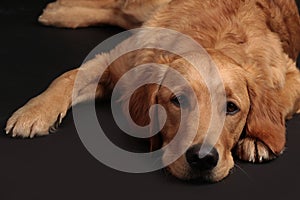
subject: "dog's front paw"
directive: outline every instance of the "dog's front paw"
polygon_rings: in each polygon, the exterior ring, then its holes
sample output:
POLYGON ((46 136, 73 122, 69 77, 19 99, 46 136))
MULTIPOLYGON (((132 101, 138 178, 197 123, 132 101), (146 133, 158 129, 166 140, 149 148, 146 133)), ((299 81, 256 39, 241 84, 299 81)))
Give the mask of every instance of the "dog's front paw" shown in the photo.
POLYGON ((7 134, 12 134, 13 137, 19 136, 22 137, 28 137, 32 138, 36 135, 48 135, 50 131, 54 131, 61 122, 62 119, 65 114, 57 111, 51 105, 37 99, 33 99, 18 110, 11 116, 7 122, 5 130, 7 134))
POLYGON ((236 153, 239 159, 249 162, 254 162, 252 163, 258 162, 262 163, 260 162, 268 161, 272 160, 276 158, 276 156, 264 143, 257 139, 251 138, 246 137, 238 142, 236 149, 236 153))

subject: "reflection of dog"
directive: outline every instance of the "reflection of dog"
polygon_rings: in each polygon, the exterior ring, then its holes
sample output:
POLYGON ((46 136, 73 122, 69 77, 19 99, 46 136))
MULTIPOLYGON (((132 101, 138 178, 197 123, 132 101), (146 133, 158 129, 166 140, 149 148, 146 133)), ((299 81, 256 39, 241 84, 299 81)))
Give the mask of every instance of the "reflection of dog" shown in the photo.
MULTIPOLYGON (((298 11, 294 1, 278 0, 269 1, 265 0, 205 0, 201 1, 189 0, 182 1, 178 0, 93 0, 89 1, 79 0, 59 0, 48 5, 39 19, 43 24, 64 27, 76 28, 105 23, 116 25, 126 28, 132 28, 141 26, 162 27, 175 30, 190 36, 205 48, 217 65, 224 83, 227 97, 227 115, 221 135, 217 143, 206 156, 200 157, 199 152, 209 117, 201 118, 197 134, 188 151, 175 162, 168 167, 171 173, 182 179, 204 178, 210 181, 218 181, 227 176, 234 164, 231 151, 236 146, 236 154, 243 160, 254 162, 260 162, 270 160, 281 154, 285 144, 285 120, 300 110, 300 74, 295 65, 295 61, 300 49, 300 23, 298 11), (241 134, 244 129, 246 134, 241 134)), ((31 137, 38 135, 46 135, 52 126, 61 122, 71 104, 71 99, 74 82, 78 68, 64 74, 55 80, 45 92, 29 101, 26 105, 14 113, 7 123, 6 131, 14 136, 31 137)), ((186 61, 173 55, 161 54, 156 51, 147 50, 129 53, 125 58, 121 58, 114 62, 106 71, 98 86, 97 97, 103 97, 109 93, 121 75, 129 69, 140 64, 149 62, 165 64, 179 71, 190 83, 197 96, 200 113, 209 115, 209 94, 201 79, 193 69, 187 67, 186 61)), ((149 123, 148 111, 151 104, 158 103, 164 106, 168 115, 166 123, 161 132, 162 145, 167 144, 173 137, 180 123, 180 109, 191 109, 188 95, 182 87, 177 97, 166 88, 155 85, 146 85, 136 91, 130 100, 130 109, 134 121, 141 126, 149 123)), ((102 54, 85 64, 93 70, 93 66, 105 65, 109 58, 109 54, 102 54)), ((89 82, 83 82, 84 88, 79 95, 81 101, 89 99, 88 88, 89 82)), ((188 116, 183 123, 187 125, 186 131, 197 124, 192 116, 188 116)), ((152 140, 152 147, 156 148, 159 143, 155 136, 152 140)))

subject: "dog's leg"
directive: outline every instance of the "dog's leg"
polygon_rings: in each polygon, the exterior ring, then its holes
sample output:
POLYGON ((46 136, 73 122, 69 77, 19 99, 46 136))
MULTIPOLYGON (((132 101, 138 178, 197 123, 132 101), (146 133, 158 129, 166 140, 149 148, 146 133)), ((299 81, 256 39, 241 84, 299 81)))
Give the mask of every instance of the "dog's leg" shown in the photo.
POLYGON ((62 121, 71 105, 87 100, 93 97, 102 97, 109 89, 109 82, 108 78, 109 74, 109 67, 105 70, 101 79, 103 84, 97 82, 99 77, 97 71, 101 68, 107 67, 109 54, 102 54, 86 63, 80 68, 69 71, 59 77, 53 81, 46 91, 31 100, 13 114, 7 122, 6 131, 7 134, 11 133, 13 137, 17 136, 26 137, 33 137, 36 135, 46 135, 62 121), (94 90, 90 90, 91 84, 96 84, 96 95, 94 90), (77 90, 74 90, 75 79, 77 90), (80 77, 77 77, 80 71, 80 77))
MULTIPOLYGON (((276 101, 281 105, 280 108, 275 108, 274 112, 280 112, 280 116, 282 119, 280 123, 279 128, 276 128, 277 124, 270 125, 268 121, 261 121, 262 125, 259 129, 251 132, 246 132, 246 136, 238 142, 236 149, 237 156, 241 159, 246 161, 253 162, 261 162, 271 160, 275 158, 281 154, 284 150, 285 142, 286 138, 285 131, 285 120, 291 118, 295 113, 299 112, 300 104, 300 73, 296 66, 294 62, 290 60, 289 63, 290 66, 286 75, 286 82, 284 87, 278 91, 271 94, 276 97, 276 101), (267 127, 272 127, 273 125, 273 130, 267 127)), ((257 129, 254 126, 253 129, 257 129)))
POLYGON ((32 137, 37 134, 40 135, 45 135, 53 128, 61 122, 71 104, 73 85, 77 72, 77 69, 75 69, 66 73, 54 80, 47 90, 38 96, 32 99, 25 105, 15 112, 9 120, 8 120, 6 128, 6 133, 12 133, 12 136, 32 137))
POLYGON ((161 6, 171 1, 171 0, 100 0, 84 1, 86 0, 59 0, 53 3, 49 3, 39 18, 39 22, 45 25, 50 25, 58 27, 74 28, 91 26, 94 25, 105 24, 116 25, 128 29, 139 27, 143 24, 142 23, 149 19, 153 12, 161 6))
POLYGON ((124 15, 118 8, 114 8, 118 6, 115 1, 111 0, 106 0, 101 3, 98 3, 102 1, 58 1, 53 3, 48 4, 43 13, 39 18, 39 22, 45 25, 49 25, 58 27, 75 28, 82 27, 86 27, 94 25, 105 24, 117 25, 127 29, 136 27, 140 25, 138 21, 131 17, 124 15), (112 5, 110 6, 104 6, 106 5, 112 5))
POLYGON ((122 76, 122 75, 135 66, 134 61, 137 51, 128 51, 127 47, 136 42, 136 37, 129 37, 109 52, 100 54, 95 57, 84 64, 79 68, 67 72, 53 81, 46 91, 31 100, 12 115, 9 119, 6 125, 6 134, 10 133, 14 136, 29 137, 33 137, 36 135, 46 135, 61 122, 67 111, 72 105, 94 98, 103 98, 110 94, 115 85, 122 76))

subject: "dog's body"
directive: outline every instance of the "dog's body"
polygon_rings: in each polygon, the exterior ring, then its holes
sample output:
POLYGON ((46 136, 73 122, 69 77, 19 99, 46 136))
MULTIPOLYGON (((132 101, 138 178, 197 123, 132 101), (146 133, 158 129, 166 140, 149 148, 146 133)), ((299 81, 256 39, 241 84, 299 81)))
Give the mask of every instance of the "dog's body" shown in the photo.
MULTIPOLYGON (((254 162, 260 162, 270 160, 282 153, 285 145, 285 120, 300 112, 300 74, 295 62, 300 50, 300 21, 296 3, 292 0, 205 0, 201 1, 191 0, 88 0, 58 0, 57 2, 49 4, 39 19, 43 24, 72 28, 89 26, 103 23, 117 25, 128 29, 141 26, 146 27, 161 27, 171 29, 190 36, 205 48, 217 65, 224 83, 227 97, 231 103, 239 109, 227 116, 221 136, 214 148, 218 155, 217 163, 205 172, 194 170, 188 162, 188 155, 183 156, 168 167, 171 173, 180 178, 187 179, 202 177, 211 181, 217 181, 227 176, 233 165, 231 151, 235 146, 237 155, 243 160, 254 162), (241 136, 244 129, 246 134, 241 136)), ((51 127, 56 123, 60 123, 70 106, 91 98, 88 85, 97 77, 88 81, 83 81, 85 88, 81 90, 76 102, 72 102, 72 93, 75 79, 79 69, 75 69, 64 74, 55 80, 45 92, 30 101, 23 107, 14 113, 7 123, 6 131, 14 136, 30 137, 48 134, 51 127)), ((114 62, 105 72, 99 84, 96 95, 101 98, 110 93, 114 85, 125 72, 141 64, 149 62, 164 64, 181 72, 192 85, 195 93, 199 94, 200 112, 205 112, 205 103, 207 91, 194 71, 184 67, 188 65, 181 59, 169 54, 159 55, 159 51, 142 50, 128 54, 125 58, 121 58, 114 62)), ((131 108, 134 121, 140 125, 146 125, 149 121, 148 117, 149 105, 155 96, 158 103, 164 106, 168 115, 168 119, 162 131, 163 146, 169 143, 178 128, 178 112, 173 104, 169 102, 172 93, 164 88, 159 88, 153 84, 139 89, 131 99, 131 108)), ((83 69, 89 69, 88 74, 92 74, 98 66, 107 66, 110 54, 100 54, 94 59, 86 63, 83 69)), ((197 136, 192 143, 193 147, 203 142, 203 133, 207 128, 203 120, 199 124, 197 136)), ((189 128, 194 126, 193 115, 186 119, 189 128)))

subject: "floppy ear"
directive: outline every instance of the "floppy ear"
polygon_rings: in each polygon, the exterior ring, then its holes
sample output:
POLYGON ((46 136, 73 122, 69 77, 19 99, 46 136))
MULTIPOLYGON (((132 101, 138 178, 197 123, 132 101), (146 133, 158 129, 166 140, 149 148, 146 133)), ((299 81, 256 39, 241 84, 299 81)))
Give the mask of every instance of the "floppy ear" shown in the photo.
POLYGON ((246 136, 251 138, 260 140, 262 142, 276 155, 280 154, 284 148, 286 139, 285 134, 286 129, 285 126, 285 108, 281 100, 280 89, 276 89, 268 87, 263 84, 259 84, 252 82, 248 82, 248 89, 250 100, 250 108, 247 120, 246 127, 246 136))
MULTIPOLYGON (((129 103, 129 112, 133 121, 138 125, 141 126, 145 126, 149 125, 150 121, 150 116, 148 115, 152 114, 153 115, 152 119, 156 121, 151 122, 153 126, 157 126, 158 121, 157 118, 157 114, 158 114, 156 110, 150 114, 149 110, 151 106, 157 103, 157 96, 156 96, 159 89, 159 85, 155 84, 149 84, 141 87, 136 90, 131 97, 129 103)), ((154 151, 162 147, 162 142, 161 135, 158 133, 150 138, 150 151, 154 151)), ((150 125, 149 135, 152 131, 151 130, 152 127, 150 125)))
MULTIPOLYGON (((130 116, 135 123, 140 126, 144 127, 152 123, 148 130, 149 134, 154 132, 153 130, 159 127, 158 112, 157 110, 154 110, 150 113, 150 107, 157 103, 157 95, 158 91, 163 80, 168 70, 168 65, 180 57, 177 55, 170 54, 166 52, 158 52, 151 50, 145 50, 137 56, 142 55, 141 59, 135 58, 138 60, 135 63, 136 66, 142 65, 146 63, 156 63, 160 64, 160 67, 154 66, 149 65, 149 68, 145 69, 133 68, 134 72, 133 76, 129 76, 129 79, 125 81, 122 90, 125 94, 121 97, 120 101, 129 101, 129 110, 130 116), (151 83, 142 86, 136 90, 130 97, 130 94, 126 94, 127 88, 136 88, 134 87, 138 82, 138 86, 141 82, 146 83, 151 83), (150 122, 150 115, 151 114, 151 119, 154 120, 150 122), (155 85, 153 82, 160 83, 155 85)), ((162 147, 162 138, 160 133, 158 133, 151 137, 150 138, 150 150, 153 151, 158 149, 162 147)))
MULTIPOLYGON (((135 83, 139 83, 141 81, 151 83, 144 85, 139 88, 130 96, 130 98, 128 94, 123 95, 122 101, 129 101, 129 110, 130 116, 135 123, 140 126, 144 127, 152 123, 148 130, 149 134, 154 132, 153 130, 159 127, 158 112, 157 110, 154 110, 150 113, 149 110, 151 106, 157 103, 157 95, 160 85, 158 84, 153 84, 153 80, 161 84, 163 80, 168 69, 168 64, 179 58, 177 55, 169 54, 165 52, 157 52, 148 50, 142 54, 142 59, 138 59, 139 62, 134 63, 136 66, 141 65, 145 63, 158 63, 162 65, 166 65, 165 67, 161 67, 151 66, 144 71, 139 71, 139 69, 134 68, 135 72, 134 77, 132 77, 126 81, 124 87, 123 92, 127 93, 126 92, 128 88, 134 88, 135 83), (150 122, 150 115, 151 114, 151 119, 154 120, 150 122)), ((150 151, 155 151, 162 147, 162 138, 160 133, 158 133, 151 137, 150 138, 150 151)))

